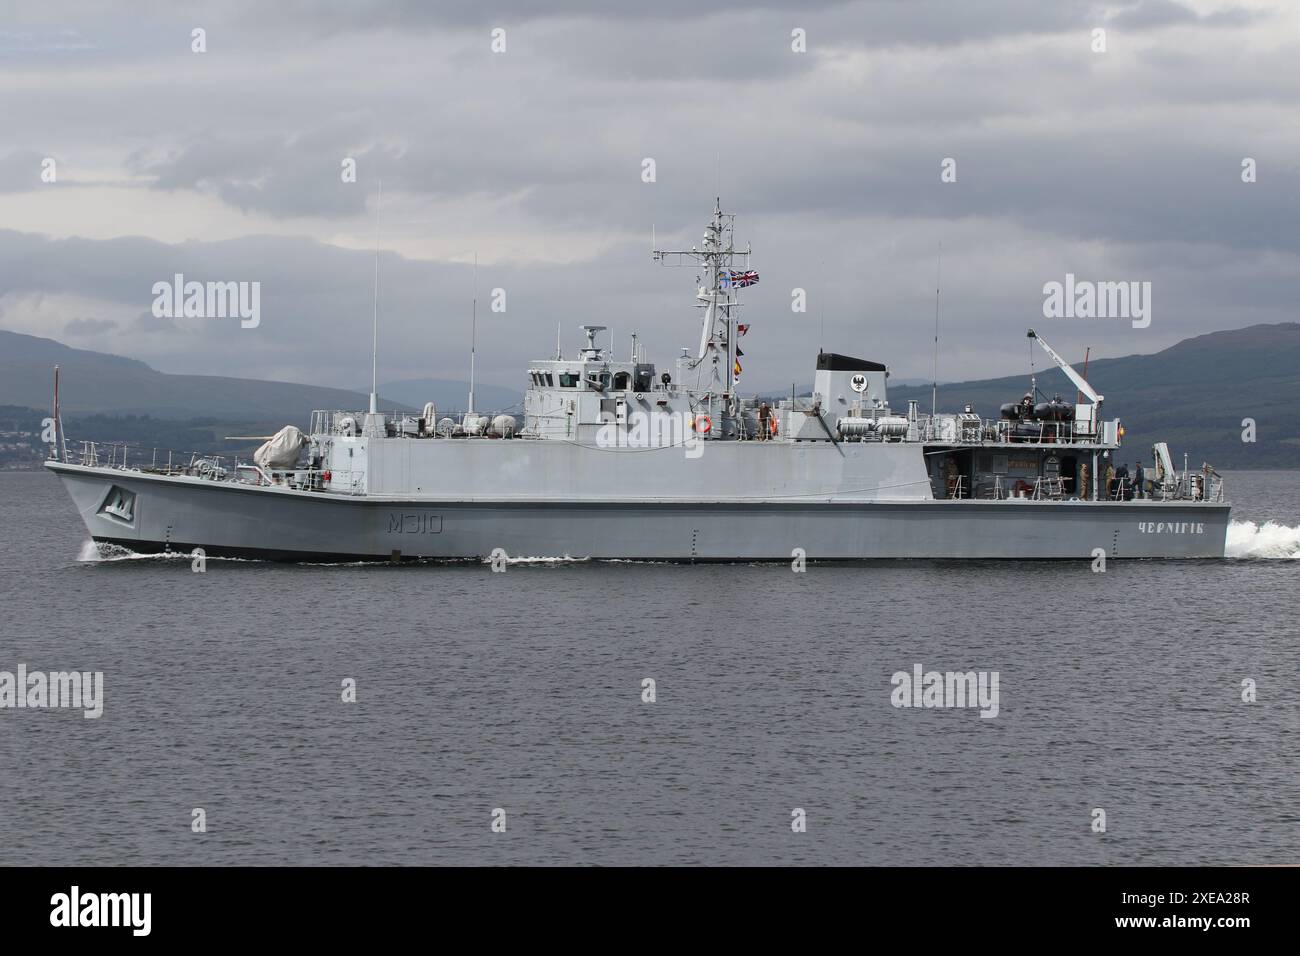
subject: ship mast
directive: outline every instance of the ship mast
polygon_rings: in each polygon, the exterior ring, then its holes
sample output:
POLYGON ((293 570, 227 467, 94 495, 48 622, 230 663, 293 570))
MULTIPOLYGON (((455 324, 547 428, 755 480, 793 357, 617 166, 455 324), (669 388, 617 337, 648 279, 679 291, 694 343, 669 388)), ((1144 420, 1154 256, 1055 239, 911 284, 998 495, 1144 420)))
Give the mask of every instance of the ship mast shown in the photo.
POLYGON ((652 250, 655 260, 665 264, 683 265, 689 262, 700 263, 702 268, 696 297, 704 311, 699 349, 695 360, 689 363, 689 368, 698 368, 711 353, 714 359, 708 390, 711 394, 721 391, 723 397, 729 400, 734 392, 735 380, 735 309, 740 307, 730 270, 739 263, 748 268, 751 250, 736 251, 734 243, 734 215, 724 214, 717 197, 713 216, 705 231, 702 248, 692 247, 688 250, 652 250), (725 358, 725 368, 720 371, 716 365, 725 358))

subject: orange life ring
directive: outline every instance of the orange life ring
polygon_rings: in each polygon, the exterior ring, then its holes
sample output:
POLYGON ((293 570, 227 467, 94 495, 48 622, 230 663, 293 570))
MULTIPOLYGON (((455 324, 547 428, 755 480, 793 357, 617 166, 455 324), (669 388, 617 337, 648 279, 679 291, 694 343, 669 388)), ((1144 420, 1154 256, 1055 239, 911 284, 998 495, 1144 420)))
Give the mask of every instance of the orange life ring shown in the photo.
POLYGON ((694 427, 698 434, 706 434, 711 430, 712 424, 711 418, 707 415, 700 415, 695 418, 694 427))
POLYGON ((778 432, 778 423, 775 415, 771 415, 769 418, 769 431, 771 436, 775 437, 778 432))

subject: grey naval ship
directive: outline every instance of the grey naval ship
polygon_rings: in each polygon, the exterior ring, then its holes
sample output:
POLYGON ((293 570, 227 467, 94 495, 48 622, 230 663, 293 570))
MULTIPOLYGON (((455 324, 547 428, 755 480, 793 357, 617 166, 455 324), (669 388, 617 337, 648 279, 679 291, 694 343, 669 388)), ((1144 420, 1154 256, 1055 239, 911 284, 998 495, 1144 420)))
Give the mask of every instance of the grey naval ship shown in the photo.
POLYGON ((306 433, 287 425, 246 461, 194 456, 183 459, 85 442, 70 453, 55 404, 55 443, 46 466, 65 483, 94 541, 142 553, 170 552, 299 561, 564 558, 669 560, 1022 559, 1222 558, 1230 515, 1221 477, 1209 466, 1177 468, 1166 444, 1152 445, 1145 475, 1114 468, 1125 430, 1119 420, 1102 418, 1103 398, 1031 328, 1028 334, 1078 390, 1068 401, 1031 389, 986 419, 967 406, 956 413, 890 406, 886 365, 833 351, 816 353, 812 394, 760 400, 738 395, 742 293, 759 280, 718 203, 698 248, 653 252, 658 263, 697 268, 696 305, 703 318, 698 348, 684 349, 669 371, 647 361, 635 335, 625 362, 600 342, 603 326, 583 325, 580 349, 531 363, 521 415, 477 413, 470 386, 467 412, 440 417, 432 402, 422 412, 380 412, 373 386, 368 410, 316 411, 306 433))

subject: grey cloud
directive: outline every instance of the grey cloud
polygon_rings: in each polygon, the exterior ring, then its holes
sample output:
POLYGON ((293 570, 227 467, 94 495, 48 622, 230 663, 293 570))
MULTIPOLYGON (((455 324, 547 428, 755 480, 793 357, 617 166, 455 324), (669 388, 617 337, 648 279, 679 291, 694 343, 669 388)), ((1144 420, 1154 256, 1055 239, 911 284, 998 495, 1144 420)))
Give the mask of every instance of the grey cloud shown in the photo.
POLYGON ((64 334, 75 337, 92 336, 117 328, 117 323, 111 320, 87 318, 88 319, 74 319, 66 322, 63 328, 64 334))
POLYGON ((191 141, 179 149, 159 158, 139 150, 128 158, 128 167, 135 173, 151 177, 154 189, 193 189, 212 193, 239 210, 261 210, 277 216, 349 216, 365 211, 365 186, 342 179, 342 160, 350 158, 365 166, 384 154, 384 147, 370 146, 358 149, 355 130, 316 130, 302 135, 219 133, 191 141))
POLYGON ((142 341, 133 333, 138 333, 148 336, 159 334, 178 334, 181 330, 173 319, 165 316, 154 316, 150 310, 138 314, 131 324, 130 329, 133 334, 125 340, 130 343, 137 356, 155 354, 167 354, 156 351, 157 347, 153 341, 142 341))
MULTIPOLYGON (((11 189, 45 148, 79 163, 118 151, 121 169, 161 191, 206 193, 250 214, 319 220, 320 234, 365 232, 376 179, 398 196, 454 201, 457 219, 427 225, 443 240, 474 231, 486 245, 518 228, 561 255, 572 235, 608 237, 595 257, 565 267, 506 261, 481 271, 481 288, 508 287, 511 312, 489 321, 479 371, 509 385, 526 359, 550 351, 556 328, 594 319, 643 336, 663 362, 694 337, 688 273, 656 269, 646 257, 652 223, 663 242, 695 242, 717 192, 740 217, 742 239, 753 239, 763 281, 747 299, 755 323, 745 372, 750 383, 778 384, 826 322, 825 344, 882 358, 903 374, 927 374, 936 246, 945 243, 944 348, 995 373, 1019 366, 1022 331, 1041 307, 1041 285, 1070 271, 1108 279, 1150 279, 1156 286, 1157 318, 1144 337, 1115 325, 1053 328, 1053 345, 1096 355, 1148 351, 1198 330, 1292 318, 1300 164, 1290 126, 1300 95, 1295 42, 1272 41, 1271 13, 1236 8, 1202 17, 1174 2, 825 3, 808 6, 737 2, 708 7, 672 0, 662 4, 465 4, 157 4, 130 28, 101 3, 73 4, 64 18, 96 47, 82 56, 0 62, 42 95, 0 92, 12 152, 0 160, 0 191, 11 189), (1100 59, 1087 48, 1090 27, 1111 29, 1111 52, 1100 59), (510 53, 490 55, 485 26, 507 26, 510 53), (188 54, 188 27, 208 26, 211 53, 188 54), (789 313, 790 288, 809 288, 815 312, 789 313), (807 28, 810 53, 789 52, 789 29, 807 28), (340 183, 342 156, 357 156, 359 183, 340 183), (1241 157, 1259 160, 1259 182, 1240 182, 1241 157), (939 161, 957 158, 958 183, 940 184, 939 161), (641 159, 656 159, 658 182, 640 182, 641 159)), ((166 245, 146 239, 43 239, 35 220, 0 235, 0 294, 70 293, 145 312, 142 321, 103 332, 118 350, 178 371, 321 376, 352 386, 364 382, 372 256, 311 241, 251 235, 231 242, 166 245), (150 284, 180 270, 190 278, 263 281, 263 326, 157 322, 148 313, 150 284)), ((386 378, 463 374, 471 277, 467 267, 383 255, 381 301, 386 378)), ((47 7, 20 3, 14 27, 37 32, 47 7)))
MULTIPOLYGON (((1024 30, 1061 29, 1095 21, 1094 5, 1008 2, 995 4, 848 4, 809 10, 813 54, 789 54, 784 31, 790 18, 765 5, 747 9, 730 31, 718 16, 670 21, 665 10, 651 23, 620 24, 605 15, 537 25, 538 35, 504 58, 481 53, 423 88, 418 64, 409 65, 376 98, 366 60, 383 55, 387 41, 358 40, 358 66, 325 60, 273 91, 220 72, 227 96, 208 86, 214 76, 181 59, 173 88, 140 90, 139 113, 177 120, 173 143, 136 148, 125 165, 164 189, 194 189, 214 194, 238 209, 287 216, 346 217, 364 211, 366 190, 340 184, 337 165, 343 155, 357 155, 363 178, 381 178, 408 193, 437 197, 522 195, 525 210, 554 222, 592 222, 591 210, 627 211, 628 224, 643 227, 660 215, 685 215, 648 190, 634 191, 642 156, 657 158, 666 183, 687 169, 706 193, 719 178, 750 207, 773 211, 800 208, 852 217, 890 208, 890 199, 922 204, 920 214, 1018 214, 1018 209, 1043 196, 1036 179, 1078 183, 1069 158, 1091 154, 1099 132, 1084 123, 1061 136, 1015 135, 995 141, 990 124, 1020 121, 1069 105, 1085 112, 1133 92, 1093 80, 1083 32, 1074 58, 1045 62, 1037 52, 962 60, 959 68, 871 76, 861 88, 808 74, 823 44, 841 52, 906 37, 1008 36, 1024 30), (928 187, 938 157, 972 158, 993 174, 1018 165, 1022 172, 938 198, 928 187), (336 84, 319 102, 310 98, 309 76, 336 84), (354 69, 356 82, 337 82, 354 69)), ((1268 96, 1295 103, 1295 71, 1255 61, 1197 81, 1206 71, 1158 50, 1147 74, 1138 78, 1162 104, 1268 96)), ((1147 134, 1124 131, 1119 145, 1155 161, 1154 145, 1202 153, 1206 146, 1165 120, 1147 134)), ((122 119, 105 104, 77 117, 96 138, 113 138, 122 119)), ((397 8, 371 18, 399 17, 414 30, 438 17, 397 8)), ((1125 11, 1164 10, 1152 23, 1164 23, 1180 6, 1148 0, 1125 11)), ((341 5, 325 12, 366 21, 367 8, 341 5)), ((1068 218, 1035 210, 1040 220, 1064 223, 1068 218)), ((1105 235, 1106 219, 1086 227, 1105 235)), ((1114 169, 1095 168, 1097 180, 1114 169)))
POLYGON ((1200 23, 1218 26, 1240 26, 1268 16, 1266 11, 1241 8, 1217 10, 1199 13, 1186 4, 1172 0, 1130 0, 1105 19, 1105 27, 1117 26, 1127 30, 1141 30, 1181 24, 1200 23))
POLYGON ((1149 28, 1196 21, 1198 17, 1195 11, 1184 5, 1173 0, 1141 0, 1127 5, 1106 19, 1105 25, 1131 29, 1149 28))
POLYGON ((90 42, 77 30, 52 28, 38 31, 12 30, 0 30, 0 58, 20 59, 26 57, 40 57, 63 54, 79 53, 96 48, 94 44, 90 42))
MULTIPOLYGON (((39 188, 45 184, 41 178, 43 160, 47 157, 34 150, 22 149, 0 156, 0 193, 25 191, 39 188)), ((57 157, 50 157, 56 159, 57 172, 57 157)))
MULTIPOLYGON (((277 4, 271 15, 274 21, 324 33, 361 32, 382 29, 481 29, 552 22, 579 22, 632 24, 636 33, 655 23, 675 22, 696 24, 678 32, 681 40, 703 20, 716 19, 715 25, 702 33, 719 47, 744 34, 747 17, 781 18, 792 27, 814 20, 824 27, 822 37, 839 37, 852 30, 858 41, 872 47, 902 44, 943 45, 1000 36, 1048 32, 1093 24, 1110 5, 1091 0, 989 0, 979 3, 950 3, 943 0, 800 0, 729 0, 704 6, 694 0, 664 0, 654 3, 612 3, 607 0, 560 0, 543 4, 522 0, 485 4, 473 1, 431 4, 416 0, 324 3, 299 0, 277 4)), ((1128 0, 1117 5, 1133 28, 1165 24, 1181 10, 1195 18, 1195 14, 1170 0, 1128 0)), ((269 13, 263 4, 246 3, 231 10, 232 23, 245 23, 254 18, 264 24, 269 13)))

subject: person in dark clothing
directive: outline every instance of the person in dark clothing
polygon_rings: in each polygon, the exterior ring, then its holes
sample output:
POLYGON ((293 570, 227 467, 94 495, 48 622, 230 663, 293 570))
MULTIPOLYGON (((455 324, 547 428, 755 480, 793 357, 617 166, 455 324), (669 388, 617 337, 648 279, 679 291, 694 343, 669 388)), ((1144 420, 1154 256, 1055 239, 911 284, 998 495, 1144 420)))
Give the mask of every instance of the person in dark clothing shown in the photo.
POLYGON ((1136 497, 1141 498, 1146 497, 1145 478, 1145 472, 1140 460, 1136 463, 1135 470, 1135 489, 1136 497))
POLYGON ((771 410, 767 402, 762 402, 758 410, 758 420, 757 437, 759 441, 766 441, 770 437, 771 419, 771 410))
POLYGON ((1129 476, 1127 464, 1121 464, 1116 472, 1116 494, 1115 496, 1117 500, 1131 500, 1132 496, 1132 489, 1129 480, 1129 476))

